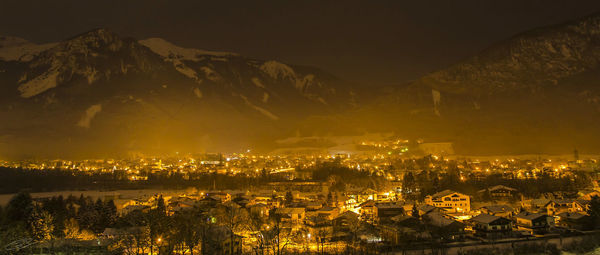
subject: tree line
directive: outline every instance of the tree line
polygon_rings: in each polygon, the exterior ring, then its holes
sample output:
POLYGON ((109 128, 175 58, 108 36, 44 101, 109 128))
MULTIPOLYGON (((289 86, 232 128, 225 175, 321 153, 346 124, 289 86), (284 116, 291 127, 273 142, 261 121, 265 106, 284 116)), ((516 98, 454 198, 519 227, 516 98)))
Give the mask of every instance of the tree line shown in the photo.
POLYGON ((15 193, 22 191, 35 192, 42 192, 66 190, 98 190, 167 188, 171 189, 192 187, 203 188, 235 189, 246 188, 257 185, 263 184, 268 181, 279 181, 285 179, 269 174, 267 179, 260 176, 250 176, 241 174, 235 175, 231 175, 212 173, 189 173, 185 175, 181 173, 165 171, 163 172, 152 172, 148 171, 143 173, 149 179, 133 181, 128 179, 128 174, 124 171, 104 172, 88 172, 76 170, 49 169, 39 170, 28 170, 17 168, 10 168, 0 167, 0 178, 2 185, 0 185, 0 194, 15 193))

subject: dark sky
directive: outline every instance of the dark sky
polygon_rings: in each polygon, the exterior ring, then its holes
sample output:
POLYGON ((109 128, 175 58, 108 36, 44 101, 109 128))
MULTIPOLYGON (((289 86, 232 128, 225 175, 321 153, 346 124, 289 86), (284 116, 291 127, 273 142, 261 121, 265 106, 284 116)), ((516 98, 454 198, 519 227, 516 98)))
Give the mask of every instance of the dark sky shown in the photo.
POLYGON ((367 0, 363 1, 289 0, 257 1, 247 0, 237 1, 215 0, 209 1, 143 0, 74 0, 70 1, 44 0, 0 0, 0 34, 18 36, 36 42, 45 42, 61 40, 97 27, 105 27, 123 35, 137 38, 160 37, 185 47, 230 51, 261 59, 276 59, 289 63, 318 66, 345 79, 366 83, 393 83, 411 79, 446 66, 478 52, 493 43, 534 27, 552 24, 600 11, 600 0, 567 0, 561 1, 539 0, 517 0, 489 1, 479 0, 401 1, 367 0))

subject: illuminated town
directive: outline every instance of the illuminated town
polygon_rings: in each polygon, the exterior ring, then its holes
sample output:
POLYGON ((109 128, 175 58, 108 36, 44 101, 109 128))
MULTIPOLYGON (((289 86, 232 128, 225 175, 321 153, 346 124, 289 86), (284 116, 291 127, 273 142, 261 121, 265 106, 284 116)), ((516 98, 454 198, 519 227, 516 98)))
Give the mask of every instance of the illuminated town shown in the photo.
POLYGON ((600 1, 480 0, 442 1, 356 0, 334 1, 312 0, 176 0, 0 0, 0 255, 101 255, 488 255, 600 255, 600 1))
MULTIPOLYGON (((237 254, 325 253, 329 254, 366 253, 370 250, 415 253, 424 250, 454 252, 484 247, 491 242, 513 245, 526 241, 552 242, 559 236, 584 236, 590 229, 592 198, 600 194, 598 183, 600 166, 596 157, 584 158, 576 151, 571 155, 549 158, 534 156, 495 158, 473 158, 453 155, 451 143, 430 144, 420 141, 396 140, 390 141, 357 141, 355 147, 362 151, 353 154, 313 155, 262 155, 253 153, 181 155, 177 153, 169 157, 68 161, 64 160, 30 161, 3 161, 1 167, 20 170, 12 174, 34 175, 39 172, 48 175, 70 173, 74 176, 87 176, 69 192, 47 192, 31 187, 32 193, 27 195, 31 202, 49 210, 52 216, 65 220, 57 239, 75 246, 93 244, 93 250, 99 252, 132 251, 148 253, 170 250, 176 253, 237 254), (61 215, 53 209, 54 203, 81 210, 88 202, 90 206, 110 206, 113 214, 107 219, 85 216, 78 210, 61 215), (98 223, 81 222, 82 217, 90 217, 98 223), (191 235, 197 238, 191 246, 187 237, 180 235, 191 235), (190 224, 194 229, 182 227, 167 224, 190 224), (111 180, 101 186, 95 182, 111 180), (439 155, 430 154, 428 150, 435 150, 439 155)), ((35 243, 11 243, 8 247, 16 250, 35 243)), ((21 193, 9 201, 6 195, 3 206, 25 194, 21 193)), ((54 236, 56 229, 45 234, 54 236)))

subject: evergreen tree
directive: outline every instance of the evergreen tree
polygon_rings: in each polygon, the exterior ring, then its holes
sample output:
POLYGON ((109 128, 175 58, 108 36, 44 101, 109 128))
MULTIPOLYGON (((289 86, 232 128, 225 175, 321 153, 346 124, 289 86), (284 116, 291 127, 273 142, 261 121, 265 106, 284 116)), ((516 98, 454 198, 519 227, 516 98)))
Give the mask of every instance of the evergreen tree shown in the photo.
POLYGON ((491 196, 490 192, 488 188, 487 187, 483 193, 482 198, 485 201, 491 201, 491 196))
POLYGON ((433 179, 432 182, 433 192, 431 193, 436 193, 440 191, 440 182, 439 178, 437 174, 435 174, 432 179, 433 179))
POLYGON ((595 228, 600 228, 600 197, 596 196, 593 196, 591 201, 590 204, 588 212, 590 221, 590 225, 594 227, 595 228))
POLYGON ((92 212, 94 222, 92 226, 93 228, 92 230, 96 233, 100 233, 106 228, 107 222, 108 220, 104 211, 104 204, 103 202, 99 197, 94 205, 93 214, 92 212))
POLYGON ((115 204, 113 200, 109 200, 105 202, 104 209, 104 216, 106 220, 106 227, 111 227, 116 222, 118 217, 117 213, 117 209, 115 204))
POLYGON ((268 178, 268 173, 266 169, 264 167, 261 172, 261 179, 263 180, 267 180, 268 178))
POLYGON ((293 201, 293 195, 291 191, 287 191, 285 195, 285 201, 287 205, 288 203, 288 205, 292 203, 293 201))
POLYGON ((92 202, 91 197, 86 197, 81 196, 79 201, 80 207, 77 214, 77 218, 81 229, 84 229, 93 231, 97 231, 98 223, 98 214, 95 208, 96 208, 95 204, 92 202))
POLYGON ((156 208, 158 213, 164 215, 166 215, 166 207, 165 202, 162 195, 161 194, 157 200, 157 208, 156 208))
POLYGON ((418 219, 420 217, 419 212, 417 208, 416 204, 413 204, 412 210, 411 212, 411 216, 416 218, 418 219))
POLYGON ((21 192, 14 196, 9 202, 6 209, 6 216, 7 220, 12 221, 26 221, 31 213, 33 208, 33 201, 29 193, 21 192))

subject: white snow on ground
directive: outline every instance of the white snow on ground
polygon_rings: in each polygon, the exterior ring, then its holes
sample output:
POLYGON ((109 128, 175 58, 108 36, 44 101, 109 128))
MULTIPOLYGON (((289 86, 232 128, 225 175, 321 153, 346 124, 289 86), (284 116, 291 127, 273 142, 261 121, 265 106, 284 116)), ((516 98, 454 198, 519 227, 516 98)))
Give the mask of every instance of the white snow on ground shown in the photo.
POLYGON ((276 61, 267 61, 260 66, 260 69, 271 77, 275 79, 283 78, 284 79, 286 78, 293 79, 296 77, 295 73, 293 69, 287 65, 276 61))
POLYGON ((57 45, 57 43, 53 43, 43 44, 38 45, 27 41, 24 39, 16 37, 0 37, 0 60, 9 61, 20 61, 25 62, 30 61, 33 57, 42 52, 57 45))
POLYGON ((196 61, 200 60, 200 57, 204 55, 217 56, 234 56, 237 54, 226 52, 209 51, 190 48, 186 48, 180 47, 169 42, 161 38, 148 38, 150 39, 141 40, 138 42, 149 48, 154 52, 166 58, 176 58, 180 59, 196 61))
POLYGON ((77 126, 79 126, 85 128, 89 128, 92 120, 100 111, 101 113, 102 108, 101 104, 97 104, 91 106, 86 110, 85 115, 81 118, 77 124, 77 126))
POLYGON ((267 110, 258 106, 255 105, 248 100, 246 96, 240 95, 240 97, 244 100, 245 104, 264 115, 273 120, 277 120, 280 118, 267 110))
POLYGON ((29 98, 42 93, 48 90, 57 86, 57 79, 59 72, 56 67, 51 69, 39 76, 29 81, 18 86, 18 89, 21 94, 21 97, 25 98, 29 98))
POLYGON ((251 78, 251 80, 255 86, 259 87, 260 88, 265 88, 265 87, 259 79, 255 77, 251 78))
POLYGON ((197 98, 198 97, 200 100, 203 96, 203 95, 202 91, 198 88, 197 87, 193 89, 193 91, 197 98))

